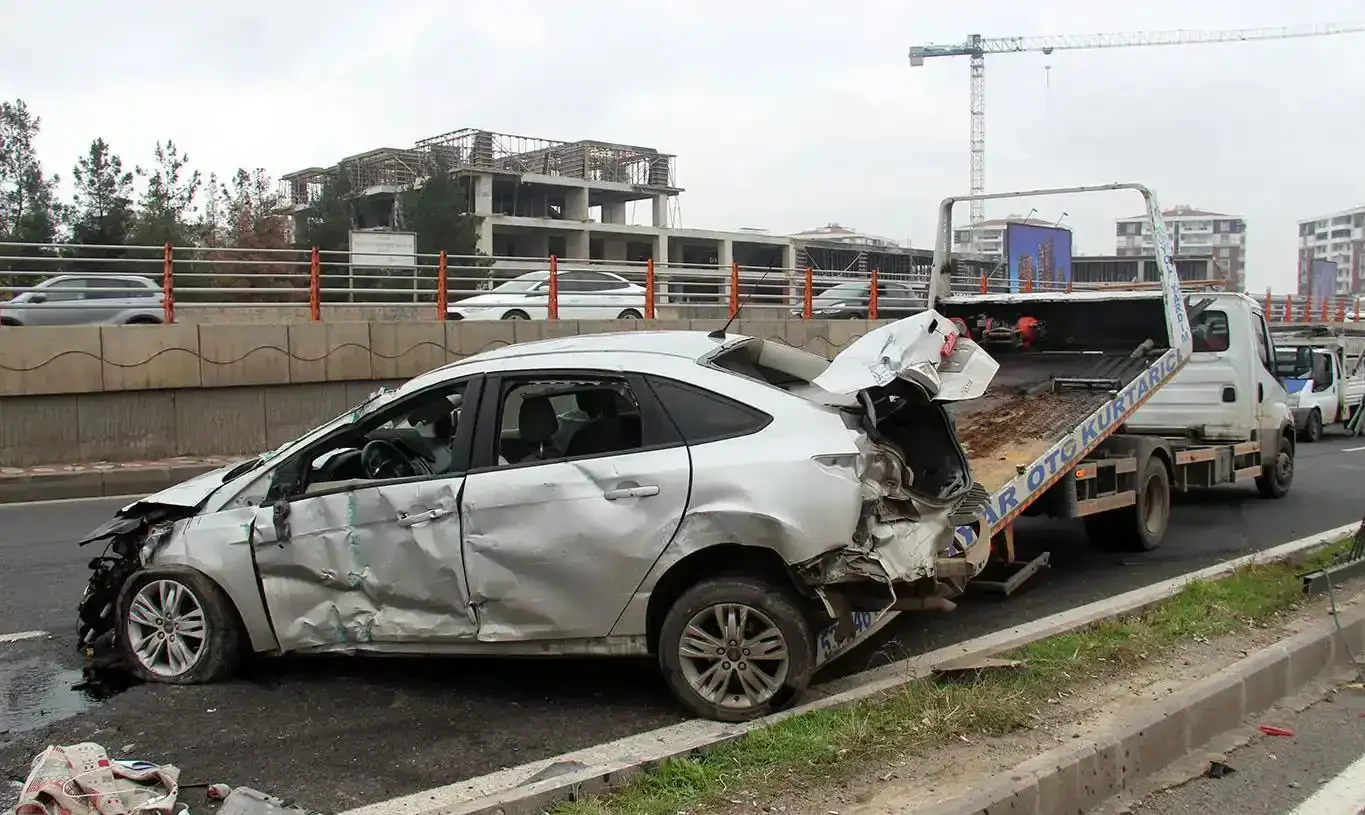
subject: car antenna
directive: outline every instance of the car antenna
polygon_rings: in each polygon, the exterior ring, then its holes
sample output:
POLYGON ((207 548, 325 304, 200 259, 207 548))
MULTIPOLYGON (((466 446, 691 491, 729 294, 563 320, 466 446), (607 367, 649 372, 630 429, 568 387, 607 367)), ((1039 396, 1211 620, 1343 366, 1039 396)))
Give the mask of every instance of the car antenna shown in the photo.
POLYGON ((741 298, 733 315, 730 316, 722 327, 707 334, 709 338, 720 340, 726 338, 726 332, 737 318, 754 294, 758 286, 762 284, 774 267, 770 264, 754 285, 748 294, 741 298))

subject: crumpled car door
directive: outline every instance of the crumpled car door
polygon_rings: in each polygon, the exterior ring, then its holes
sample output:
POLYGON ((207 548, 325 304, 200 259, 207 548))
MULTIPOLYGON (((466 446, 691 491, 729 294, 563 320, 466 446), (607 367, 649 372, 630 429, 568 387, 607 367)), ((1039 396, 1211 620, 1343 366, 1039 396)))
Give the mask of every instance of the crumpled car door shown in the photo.
POLYGON ((978 345, 960 334, 955 324, 934 310, 928 310, 877 328, 860 337, 835 357, 826 370, 812 381, 815 386, 832 394, 849 395, 882 388, 900 378, 918 385, 935 401, 953 401, 977 398, 983 395, 998 370, 999 364, 978 345))
POLYGON ((476 633, 475 617, 469 602, 461 551, 461 526, 458 499, 465 480, 463 476, 374 486, 290 500, 284 519, 271 505, 259 508, 253 543, 263 592, 281 650, 364 650, 375 645, 473 640, 476 633))

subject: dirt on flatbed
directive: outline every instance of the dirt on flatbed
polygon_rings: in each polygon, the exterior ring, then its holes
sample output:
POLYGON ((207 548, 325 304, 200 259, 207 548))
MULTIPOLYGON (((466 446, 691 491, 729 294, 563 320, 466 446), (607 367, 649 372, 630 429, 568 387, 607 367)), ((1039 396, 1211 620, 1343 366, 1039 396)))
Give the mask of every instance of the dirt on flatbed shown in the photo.
POLYGON ((958 437, 970 460, 974 477, 991 493, 1017 476, 1018 467, 1028 465, 1108 399, 1107 394, 1098 392, 1065 392, 1024 395, 1005 392, 990 393, 954 412, 958 437))

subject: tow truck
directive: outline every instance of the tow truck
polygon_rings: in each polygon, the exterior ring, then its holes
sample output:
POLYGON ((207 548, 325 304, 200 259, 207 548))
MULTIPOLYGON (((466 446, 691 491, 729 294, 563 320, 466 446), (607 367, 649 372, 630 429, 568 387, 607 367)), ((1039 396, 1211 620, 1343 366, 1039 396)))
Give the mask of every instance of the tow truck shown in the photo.
POLYGON ((1350 426, 1358 413, 1365 408, 1365 329, 1353 326, 1337 327, 1319 326, 1284 326, 1275 331, 1277 369, 1288 392, 1289 405, 1301 442, 1319 441, 1325 428, 1335 425, 1350 426))

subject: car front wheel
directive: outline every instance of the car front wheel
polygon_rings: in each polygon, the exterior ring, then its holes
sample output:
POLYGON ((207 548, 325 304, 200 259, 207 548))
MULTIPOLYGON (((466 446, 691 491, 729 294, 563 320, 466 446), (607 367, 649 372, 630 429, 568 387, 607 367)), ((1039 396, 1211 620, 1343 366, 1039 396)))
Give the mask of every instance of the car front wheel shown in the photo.
POLYGON ((748 721, 786 706, 807 688, 814 670, 814 640, 811 624, 790 592, 757 578, 729 577, 703 581, 685 592, 673 605, 662 624, 658 645, 660 666, 672 691, 685 706, 704 718, 729 722, 748 721))
POLYGON ((197 572, 179 569, 154 569, 135 573, 123 590, 119 607, 118 649, 125 662, 138 677, 145 681, 175 684, 199 684, 217 681, 229 677, 241 661, 243 639, 231 601, 212 581, 197 572))

